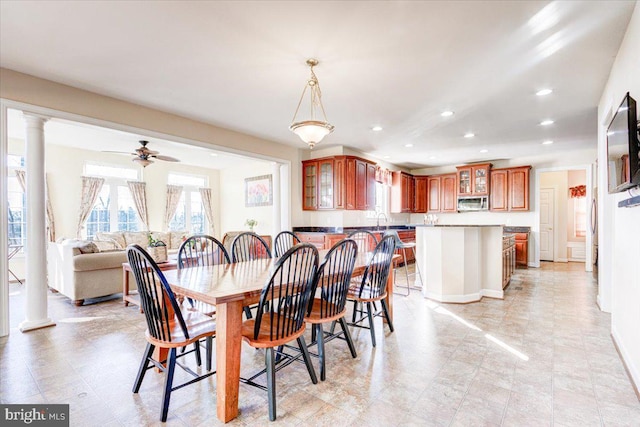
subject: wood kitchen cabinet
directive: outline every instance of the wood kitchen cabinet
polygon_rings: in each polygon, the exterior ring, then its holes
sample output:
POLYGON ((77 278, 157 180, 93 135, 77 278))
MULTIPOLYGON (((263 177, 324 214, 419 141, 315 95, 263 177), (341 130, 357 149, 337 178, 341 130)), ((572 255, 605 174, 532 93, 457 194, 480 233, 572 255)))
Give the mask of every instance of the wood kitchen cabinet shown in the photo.
POLYGON ((496 169, 491 171, 491 176, 490 211, 529 211, 529 173, 532 166, 523 166, 512 168, 496 169))
POLYGON ((302 162, 302 176, 303 184, 302 188, 303 210, 329 210, 336 209, 359 210, 371 210, 375 208, 375 163, 353 156, 335 156, 319 159, 307 160, 302 162))
POLYGON ((429 177, 425 176, 414 176, 415 196, 414 206, 413 213, 426 213, 428 209, 428 183, 429 177))
POLYGON ((515 233, 515 251, 516 265, 519 266, 528 267, 528 241, 529 233, 515 233))
POLYGON ((481 196, 489 194, 490 175, 491 163, 486 163, 484 164, 479 164, 459 166, 457 168, 457 173, 458 183, 457 194, 460 196, 481 196))
POLYGON ((427 180, 428 208, 428 212, 432 213, 443 212, 456 212, 456 174, 447 174, 441 175, 429 176, 427 180))
POLYGON ((393 172, 391 195, 391 213, 410 213, 414 210, 415 195, 414 178, 412 175, 402 171, 393 172))

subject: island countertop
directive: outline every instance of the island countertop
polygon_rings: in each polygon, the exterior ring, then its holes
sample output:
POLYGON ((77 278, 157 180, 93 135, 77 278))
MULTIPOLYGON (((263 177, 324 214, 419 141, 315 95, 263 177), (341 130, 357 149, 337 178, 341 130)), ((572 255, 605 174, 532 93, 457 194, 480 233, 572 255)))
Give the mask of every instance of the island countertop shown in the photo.
POLYGON ((475 224, 467 224, 469 225, 461 224, 418 224, 414 226, 417 227, 453 227, 464 228, 487 227, 504 227, 504 225, 498 224, 483 224, 479 225, 475 224))

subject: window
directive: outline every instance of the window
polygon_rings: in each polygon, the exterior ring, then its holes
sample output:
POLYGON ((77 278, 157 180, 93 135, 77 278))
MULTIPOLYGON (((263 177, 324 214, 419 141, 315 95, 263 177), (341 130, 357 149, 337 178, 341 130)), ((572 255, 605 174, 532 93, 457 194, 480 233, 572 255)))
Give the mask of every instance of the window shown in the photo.
POLYGON ((574 208, 574 237, 586 237, 586 197, 580 197, 578 198, 573 198, 574 208))
POLYGON ((138 170, 116 166, 92 164, 85 164, 85 175, 103 177, 105 182, 89 216, 86 225, 86 232, 87 238, 93 238, 97 232, 122 231, 138 231, 142 228, 137 214, 131 193, 126 182, 128 180, 135 180, 139 179, 138 170))
POLYGON ((384 213, 388 218, 389 212, 389 205, 388 201, 389 189, 390 187, 384 183, 376 182, 375 185, 375 210, 367 211, 366 218, 377 218, 380 213, 384 213))
POLYGON ((8 237, 10 245, 20 245, 24 246, 26 238, 26 201, 24 192, 15 174, 15 170, 21 170, 24 166, 24 157, 16 155, 7 155, 8 169, 7 185, 8 199, 8 237))
POLYGON ((183 190, 176 212, 169 225, 169 230, 174 231, 187 230, 194 234, 201 234, 206 232, 207 224, 203 204, 199 188, 207 186, 208 182, 207 177, 202 176, 170 173, 168 177, 168 184, 182 186, 183 190))

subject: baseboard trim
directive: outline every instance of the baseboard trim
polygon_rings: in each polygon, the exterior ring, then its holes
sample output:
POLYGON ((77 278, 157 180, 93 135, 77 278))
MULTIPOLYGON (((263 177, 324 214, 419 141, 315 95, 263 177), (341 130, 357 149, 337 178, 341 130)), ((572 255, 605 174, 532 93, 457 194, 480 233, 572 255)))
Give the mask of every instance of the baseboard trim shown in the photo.
POLYGON ((629 354, 625 349, 625 347, 620 344, 620 341, 616 334, 613 328, 611 334, 612 341, 617 352, 622 362, 624 368, 629 378, 634 391, 638 400, 640 401, 640 391, 637 384, 640 384, 640 373, 637 372, 635 367, 627 363, 627 361, 632 359, 629 357, 625 357, 629 354))
POLYGON ((568 261, 568 259, 566 258, 557 258, 552 262, 560 262, 567 263, 568 261))
POLYGON ((500 291, 483 289, 479 291, 481 292, 471 294, 463 295, 450 295, 442 296, 442 295, 429 292, 423 292, 423 296, 430 299, 438 302, 447 303, 456 303, 463 304, 481 301, 480 300, 484 297, 499 299, 504 299, 504 292, 500 291))

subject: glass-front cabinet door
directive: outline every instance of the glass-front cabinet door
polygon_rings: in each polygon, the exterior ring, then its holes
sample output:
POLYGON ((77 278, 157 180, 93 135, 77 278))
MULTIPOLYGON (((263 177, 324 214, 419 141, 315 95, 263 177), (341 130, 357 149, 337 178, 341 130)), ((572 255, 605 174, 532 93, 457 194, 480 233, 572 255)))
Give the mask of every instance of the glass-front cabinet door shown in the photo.
POLYGON ((319 172, 318 181, 318 193, 319 197, 318 202, 318 209, 333 209, 334 205, 334 196, 333 192, 334 184, 333 160, 325 160, 318 163, 319 172))
POLYGON ((487 188, 488 181, 487 177, 488 173, 488 168, 474 168, 474 194, 486 194, 488 191, 488 186, 487 188))
POLYGON ((468 195, 472 194, 471 181, 471 167, 466 169, 459 169, 458 174, 459 183, 458 194, 463 195, 468 195))
POLYGON ((317 188, 316 184, 317 178, 317 162, 307 162, 303 164, 303 177, 304 181, 303 194, 303 209, 308 210, 313 210, 317 209, 317 188))

